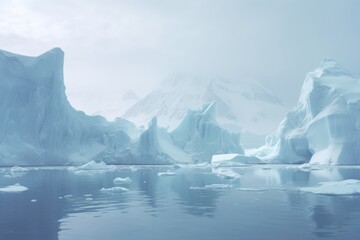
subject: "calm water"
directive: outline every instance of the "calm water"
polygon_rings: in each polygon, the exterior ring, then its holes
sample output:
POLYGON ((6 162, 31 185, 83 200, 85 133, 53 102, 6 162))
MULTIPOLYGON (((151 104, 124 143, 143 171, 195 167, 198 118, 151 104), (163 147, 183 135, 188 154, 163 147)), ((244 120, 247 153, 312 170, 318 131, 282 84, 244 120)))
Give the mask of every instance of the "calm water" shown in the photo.
POLYGON ((11 175, 9 169, 0 169, 0 187, 11 185, 18 183, 30 189, 20 193, 0 193, 0 240, 50 240, 54 239, 69 240, 77 240, 152 239, 156 240, 167 239, 179 240, 194 239, 218 240, 237 239, 360 239, 360 196, 335 196, 319 195, 298 191, 299 187, 316 185, 318 182, 351 178, 360 179, 360 168, 333 167, 310 171, 302 170, 295 166, 251 166, 223 169, 184 167, 177 169, 162 166, 154 167, 143 166, 137 168, 122 166, 113 171, 105 172, 86 172, 78 173, 62 168, 43 168, 31 169, 24 173, 16 173, 11 175), (101 191, 101 189, 114 187, 113 179, 117 177, 130 177, 133 182, 120 185, 128 189, 101 191), (158 172, 164 172, 170 170, 177 174, 170 176, 158 176, 158 172), (235 178, 228 178, 218 172, 224 172, 228 175, 235 175, 235 178))

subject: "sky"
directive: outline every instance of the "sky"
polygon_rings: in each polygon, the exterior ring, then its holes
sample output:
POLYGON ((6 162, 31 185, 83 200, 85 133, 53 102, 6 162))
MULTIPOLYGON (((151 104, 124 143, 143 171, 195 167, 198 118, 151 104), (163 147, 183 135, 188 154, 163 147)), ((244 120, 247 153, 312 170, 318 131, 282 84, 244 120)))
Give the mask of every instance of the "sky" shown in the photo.
POLYGON ((32 56, 39 55, 54 47, 61 47, 65 53, 65 61, 64 72, 67 95, 75 107, 89 112, 97 110, 95 99, 111 106, 121 104, 116 97, 131 89, 139 96, 143 96, 157 86, 162 80, 177 74, 217 76, 245 81, 258 81, 273 91, 290 107, 295 104, 299 96, 302 83, 307 73, 318 66, 324 57, 334 59, 343 67, 356 75, 360 75, 360 1, 340 0, 282 0, 253 0, 249 1, 233 0, 140 0, 79 0, 75 1, 65 0, 59 1, 37 0, 0 0, 0 49, 32 56))

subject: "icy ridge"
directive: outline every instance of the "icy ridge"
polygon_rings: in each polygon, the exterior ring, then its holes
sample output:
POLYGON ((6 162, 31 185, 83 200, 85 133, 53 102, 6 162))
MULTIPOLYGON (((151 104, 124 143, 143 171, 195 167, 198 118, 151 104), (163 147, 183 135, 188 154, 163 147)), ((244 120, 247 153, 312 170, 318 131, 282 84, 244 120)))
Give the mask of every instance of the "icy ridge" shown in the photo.
POLYGON ((280 124, 277 133, 268 136, 266 140, 266 144, 258 149, 249 152, 250 155, 257 157, 265 162, 290 163, 333 164, 360 164, 360 79, 353 76, 344 70, 334 60, 324 60, 318 68, 308 74, 304 82, 300 96, 298 105, 288 113, 284 120, 280 124))

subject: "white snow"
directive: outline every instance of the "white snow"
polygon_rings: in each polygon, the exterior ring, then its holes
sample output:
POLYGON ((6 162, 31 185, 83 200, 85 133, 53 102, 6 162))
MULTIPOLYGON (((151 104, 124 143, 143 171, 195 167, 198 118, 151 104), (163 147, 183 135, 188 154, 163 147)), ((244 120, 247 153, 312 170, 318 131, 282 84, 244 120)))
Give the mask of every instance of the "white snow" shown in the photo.
POLYGON ((348 180, 337 181, 323 182, 319 183, 319 185, 312 187, 305 187, 299 188, 300 191, 313 193, 317 194, 332 195, 351 195, 360 194, 360 180, 352 179, 346 179, 348 180))
POLYGON ((113 182, 115 185, 119 185, 127 183, 131 183, 132 181, 132 179, 128 177, 123 178, 119 177, 118 177, 114 179, 113 182))
POLYGON ((283 163, 300 163, 321 164, 360 164, 360 156, 360 79, 352 76, 344 70, 335 62, 331 60, 324 60, 320 67, 309 73, 305 79, 297 106, 287 114, 286 118, 281 123, 276 134, 270 135, 266 138, 266 144, 258 149, 250 151, 246 154, 259 158, 264 162, 283 163))
POLYGON ((23 186, 18 183, 16 183, 16 184, 0 188, 0 192, 16 193, 19 192, 27 191, 28 189, 27 187, 23 186))

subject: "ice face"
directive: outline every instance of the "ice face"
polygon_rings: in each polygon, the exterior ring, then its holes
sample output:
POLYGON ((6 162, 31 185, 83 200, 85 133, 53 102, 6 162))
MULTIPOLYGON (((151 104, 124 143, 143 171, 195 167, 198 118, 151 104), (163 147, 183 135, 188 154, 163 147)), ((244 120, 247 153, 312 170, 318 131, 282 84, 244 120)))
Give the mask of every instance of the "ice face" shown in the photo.
POLYGON ((204 105, 201 111, 190 110, 179 125, 171 134, 174 144, 181 148, 187 153, 192 155, 193 161, 198 162, 211 162, 212 155, 216 154, 235 153, 243 153, 243 150, 240 144, 240 134, 233 134, 222 128, 216 121, 216 104, 214 102, 208 105, 204 105))
POLYGON ((101 117, 90 117, 81 112, 74 109, 69 103, 65 94, 65 87, 63 77, 63 71, 64 53, 60 48, 55 48, 37 57, 28 57, 0 51, 0 109, 1 113, 0 118, 0 165, 49 165, 82 164, 94 158, 105 149, 127 145, 130 140, 119 121, 115 124, 111 124, 101 117))
POLYGON ((169 133, 164 129, 157 126, 157 118, 154 118, 150 121, 149 126, 140 136, 139 141, 134 144, 129 150, 129 155, 126 159, 133 159, 133 163, 150 164, 163 164, 186 163, 196 163, 211 162, 212 155, 216 154, 235 153, 244 153, 239 141, 240 137, 239 134, 233 134, 222 128, 216 121, 216 104, 205 105, 201 110, 189 110, 188 113, 181 122, 178 127, 169 133))
POLYGON ((299 163, 309 162, 313 164, 360 164, 360 135, 359 130, 360 114, 360 79, 352 76, 348 73, 339 67, 337 63, 331 60, 324 60, 319 68, 309 73, 304 82, 301 93, 298 105, 287 114, 286 118, 282 121, 276 134, 268 137, 264 146, 250 153, 252 155, 257 157, 266 162, 299 163))

